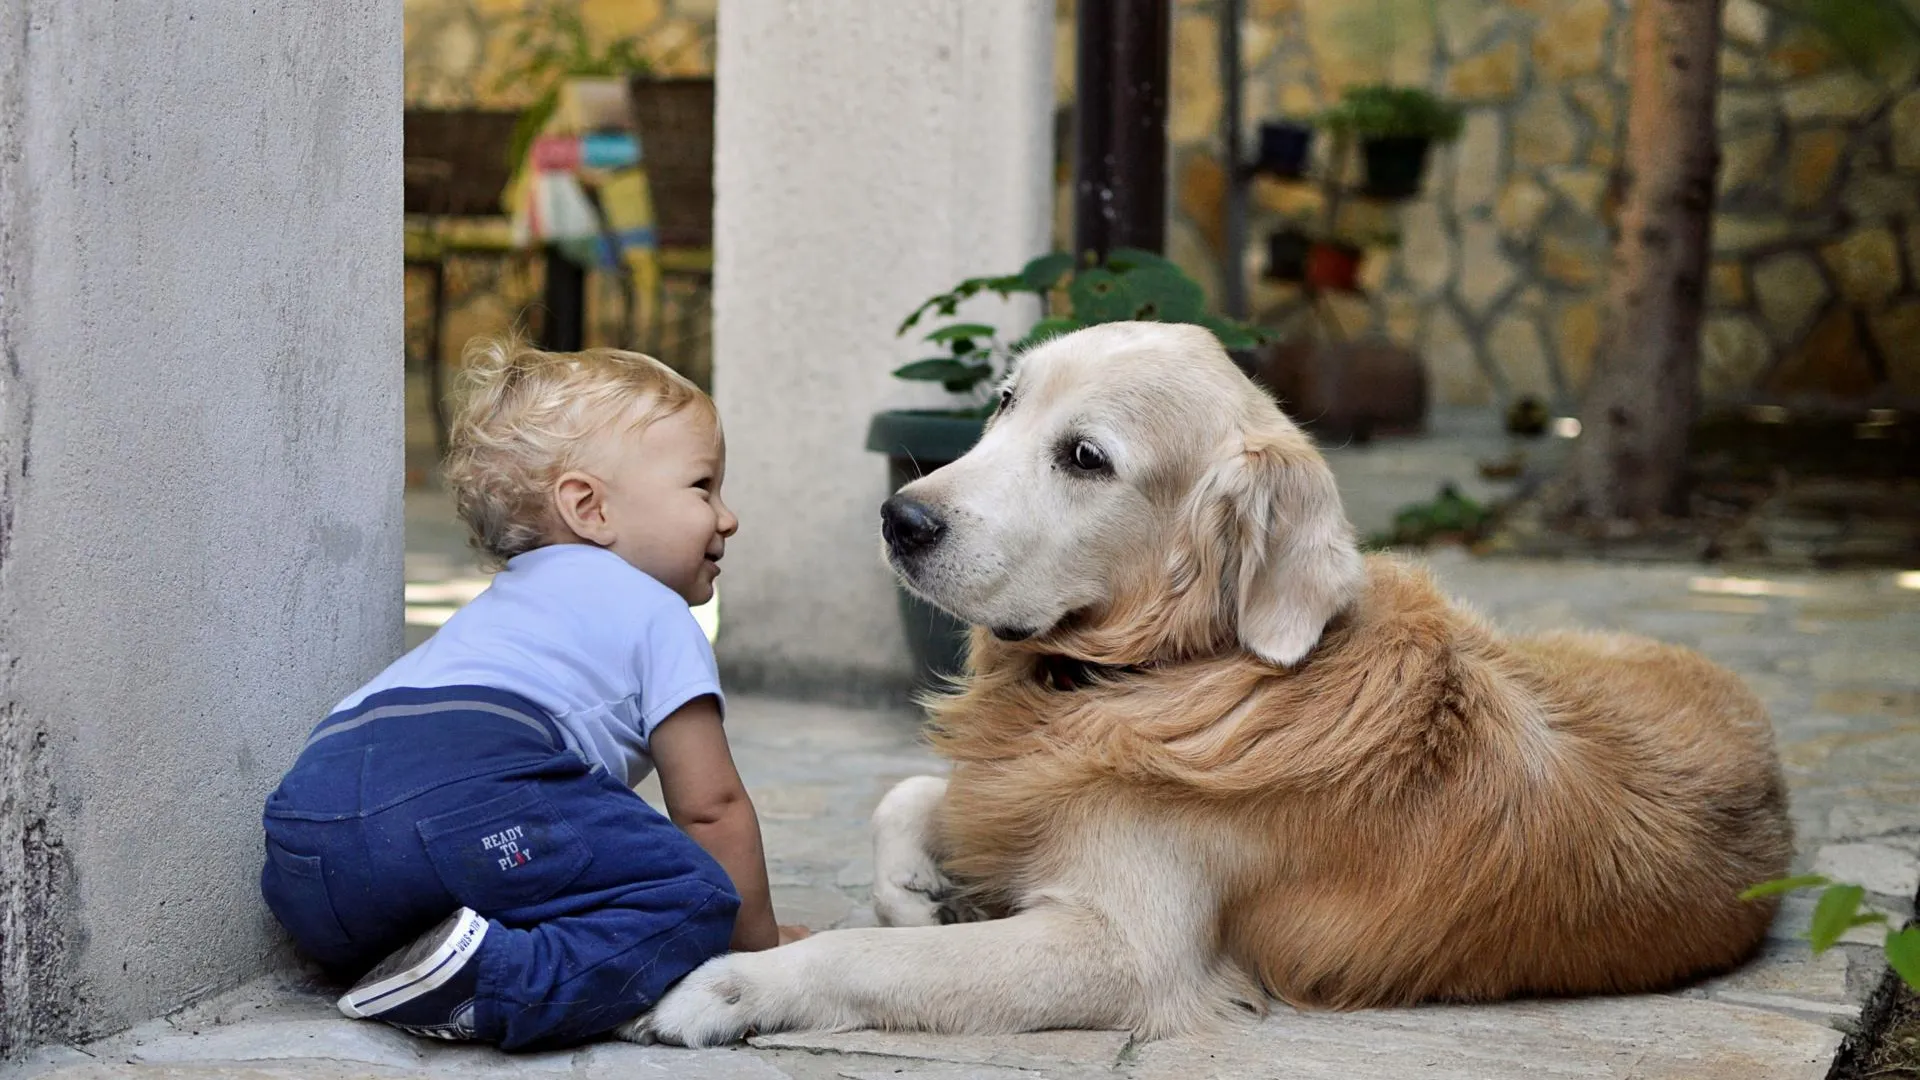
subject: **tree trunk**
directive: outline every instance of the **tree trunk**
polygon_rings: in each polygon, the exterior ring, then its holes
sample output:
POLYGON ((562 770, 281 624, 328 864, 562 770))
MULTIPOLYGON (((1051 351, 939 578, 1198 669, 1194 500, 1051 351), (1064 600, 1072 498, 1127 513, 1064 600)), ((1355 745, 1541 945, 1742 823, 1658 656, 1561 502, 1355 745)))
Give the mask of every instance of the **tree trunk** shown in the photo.
POLYGON ((1634 65, 1630 83, 1626 140, 1620 186, 1622 201, 1603 328, 1596 351, 1594 373, 1582 410, 1582 431, 1571 465, 1575 510, 1593 519, 1637 519, 1686 513, 1689 428, 1696 412, 1700 331, 1718 155, 1715 121, 1721 6, 1719 0, 1635 0, 1632 31, 1634 65))

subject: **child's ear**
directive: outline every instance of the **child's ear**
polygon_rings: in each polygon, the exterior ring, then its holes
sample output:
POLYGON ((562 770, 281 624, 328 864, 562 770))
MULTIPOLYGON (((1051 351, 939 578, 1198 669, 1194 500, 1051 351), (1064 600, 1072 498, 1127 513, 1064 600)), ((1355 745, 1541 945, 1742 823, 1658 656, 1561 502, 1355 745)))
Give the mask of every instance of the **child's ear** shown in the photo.
POLYGON ((554 490, 555 508, 566 528, 580 538, 603 547, 611 545, 615 539, 613 527, 606 513, 606 491, 601 481, 586 473, 571 470, 557 479, 554 490))

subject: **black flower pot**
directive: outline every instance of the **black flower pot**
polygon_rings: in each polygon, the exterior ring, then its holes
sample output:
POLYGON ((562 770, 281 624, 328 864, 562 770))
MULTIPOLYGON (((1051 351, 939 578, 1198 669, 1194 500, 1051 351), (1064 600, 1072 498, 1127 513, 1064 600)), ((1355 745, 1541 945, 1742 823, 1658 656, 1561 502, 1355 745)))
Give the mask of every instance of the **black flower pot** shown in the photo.
POLYGON ((1262 122, 1259 128, 1258 151, 1255 164, 1260 171, 1288 177, 1298 177, 1304 173, 1314 133, 1312 128, 1299 124, 1282 121, 1262 122))
POLYGON ((1425 136, 1390 136, 1364 139, 1361 145, 1366 174, 1365 191, 1370 196, 1387 199, 1405 199, 1418 195, 1424 173, 1431 141, 1425 136))
POLYGON ((1270 232, 1267 239, 1268 257, 1267 276, 1272 280, 1295 282, 1304 280, 1311 241, 1305 233, 1297 229, 1283 229, 1270 232))
MULTIPOLYGON (((869 426, 866 448, 888 456, 890 492, 964 455, 979 438, 986 422, 981 418, 922 411, 894 411, 875 414, 869 426)), ((962 673, 967 653, 969 627, 940 609, 925 602, 895 582, 901 624, 916 668, 915 684, 923 688, 937 688, 943 679, 962 673)))

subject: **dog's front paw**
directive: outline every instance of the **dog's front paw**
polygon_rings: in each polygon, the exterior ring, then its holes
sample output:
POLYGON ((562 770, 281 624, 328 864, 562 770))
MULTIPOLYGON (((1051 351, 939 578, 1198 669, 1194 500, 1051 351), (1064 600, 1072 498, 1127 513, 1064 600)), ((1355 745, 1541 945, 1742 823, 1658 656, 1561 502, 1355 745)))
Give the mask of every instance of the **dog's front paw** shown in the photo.
POLYGON ((641 1043, 661 1042, 696 1048, 717 1046, 741 1040, 753 1028, 752 999, 748 977, 738 969, 738 953, 711 959, 674 985, 650 1012, 614 1030, 618 1038, 641 1043))
POLYGON ((928 860, 915 866, 897 869, 876 877, 873 890, 874 911, 878 921, 882 926, 903 927, 936 926, 951 920, 942 916, 943 905, 953 891, 952 883, 928 860))

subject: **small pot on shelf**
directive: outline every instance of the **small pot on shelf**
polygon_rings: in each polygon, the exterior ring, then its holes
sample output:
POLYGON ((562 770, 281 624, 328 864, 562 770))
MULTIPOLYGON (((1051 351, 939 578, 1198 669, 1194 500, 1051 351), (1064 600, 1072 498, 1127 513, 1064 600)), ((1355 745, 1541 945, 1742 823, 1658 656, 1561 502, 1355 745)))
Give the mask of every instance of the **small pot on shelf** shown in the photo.
POLYGON ((1255 164, 1258 171, 1284 177, 1299 177, 1304 175, 1315 130, 1303 124, 1286 121, 1268 121, 1260 123, 1255 164))
POLYGON ((1307 286, 1319 291, 1357 292, 1362 249, 1354 245, 1338 241, 1318 241, 1313 243, 1307 254, 1305 273, 1307 286))
POLYGON ((1364 194, 1381 199, 1407 199, 1416 196, 1420 190, 1432 141, 1427 136, 1384 136, 1363 139, 1361 147, 1365 169, 1364 194))

